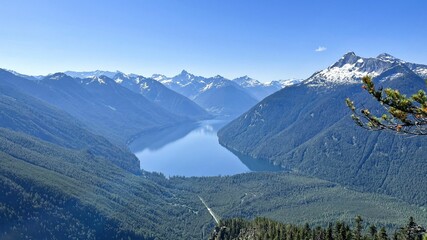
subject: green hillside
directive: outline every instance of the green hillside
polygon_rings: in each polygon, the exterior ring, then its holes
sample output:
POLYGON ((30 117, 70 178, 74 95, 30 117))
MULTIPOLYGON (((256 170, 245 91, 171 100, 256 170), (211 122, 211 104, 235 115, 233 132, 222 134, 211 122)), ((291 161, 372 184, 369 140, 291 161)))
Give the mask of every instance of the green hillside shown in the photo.
POLYGON ((399 228, 391 231, 385 228, 374 225, 367 225, 361 217, 357 215, 352 223, 339 221, 333 223, 329 223, 327 227, 315 226, 307 224, 303 225, 286 224, 264 218, 257 218, 252 221, 246 221, 242 219, 230 219, 222 221, 215 229, 212 233, 209 239, 214 240, 242 240, 265 239, 287 239, 291 240, 310 239, 345 240, 358 240, 362 239, 369 240, 386 240, 390 239, 401 240, 415 239, 419 240, 427 238, 426 229, 416 223, 413 218, 409 218, 407 223, 399 228))
MULTIPOLYGON (((427 138, 422 136, 417 137, 385 132, 368 131, 355 125, 351 118, 350 113, 344 102, 347 96, 378 114, 383 110, 358 84, 351 84, 310 86, 309 81, 305 83, 286 88, 266 98, 250 110, 223 128, 218 133, 220 143, 233 151, 256 158, 263 159, 291 171, 339 183, 356 190, 382 193, 402 199, 408 202, 422 206, 427 206, 427 186, 424 181, 427 174, 426 147, 427 138)), ((396 64, 374 79, 379 86, 397 89, 405 94, 414 93, 426 87, 424 81, 409 69, 401 64, 396 64)))
POLYGON ((213 219, 200 198, 221 218, 243 217, 250 219, 261 215, 281 221, 324 225, 331 221, 352 219, 356 215, 363 215, 367 222, 389 227, 400 226, 410 216, 416 217, 422 224, 426 224, 427 214, 425 209, 385 195, 357 192, 335 183, 292 173, 251 173, 232 176, 192 178, 174 177, 167 179, 163 175, 139 170, 137 158, 127 150, 117 147, 101 136, 94 135, 83 125, 64 112, 26 95, 12 88, 0 87, 0 117, 0 238, 5 239, 45 238, 56 239, 206 239, 215 225, 213 219))

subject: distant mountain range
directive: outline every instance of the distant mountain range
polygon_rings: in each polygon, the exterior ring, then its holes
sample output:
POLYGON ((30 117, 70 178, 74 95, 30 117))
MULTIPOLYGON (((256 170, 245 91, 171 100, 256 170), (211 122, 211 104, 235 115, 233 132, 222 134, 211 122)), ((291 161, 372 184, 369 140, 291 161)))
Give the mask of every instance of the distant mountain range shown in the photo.
POLYGON ((218 88, 225 85, 232 86, 239 88, 239 86, 246 91, 252 97, 258 100, 261 100, 267 96, 283 88, 297 83, 302 81, 298 79, 280 80, 264 83, 246 76, 241 77, 231 80, 225 78, 219 75, 211 78, 207 78, 200 76, 196 76, 184 70, 178 75, 170 78, 160 74, 155 74, 151 77, 172 89, 192 99, 194 99, 208 89, 214 87, 218 88), (232 82, 237 84, 230 83, 232 82))
MULTIPOLYGON (((299 82, 300 80, 294 79, 273 81, 266 83, 262 83, 246 76, 232 80, 227 79, 219 75, 214 77, 208 78, 200 76, 196 76, 184 70, 179 74, 173 77, 167 77, 161 74, 154 74, 149 78, 134 74, 126 74, 119 71, 105 71, 97 70, 93 71, 78 72, 76 71, 67 71, 63 73, 75 79, 93 79, 103 77, 114 80, 118 84, 134 92, 142 95, 146 98, 174 114, 195 120, 200 119, 205 119, 213 116, 227 118, 235 117, 248 110, 248 109, 267 96, 282 88, 299 82)), ((45 76, 30 76, 17 73, 13 71, 8 71, 17 76, 31 80, 38 81, 42 80, 45 76)))
POLYGON ((295 79, 279 80, 263 83, 257 80, 251 78, 247 76, 243 76, 235 79, 233 79, 233 81, 245 89, 253 96, 259 101, 277 91, 285 87, 293 85, 298 83, 302 81, 301 79, 295 79))
POLYGON ((381 112, 381 106, 375 101, 361 87, 361 78, 366 75, 372 76, 377 86, 394 88, 405 94, 412 94, 421 89, 427 89, 424 81, 427 65, 404 62, 388 54, 382 54, 374 58, 362 58, 351 52, 326 69, 315 73, 310 77, 302 82, 283 89, 271 95, 219 131, 218 135, 221 144, 236 152, 265 160, 290 170, 340 183, 360 190, 386 193, 420 205, 427 205, 427 185, 423 184, 427 173, 427 163, 425 159, 427 152, 427 137, 411 137, 385 132, 371 132, 355 126, 350 117, 350 112, 343 102, 347 96, 356 102, 375 111, 381 112))
MULTIPOLYGON (((173 77, 168 77, 162 74, 153 74, 150 78, 144 77, 144 79, 153 79, 160 82, 169 88, 191 99, 195 98, 202 92, 204 88, 212 82, 212 79, 221 78, 226 81, 233 81, 243 88, 251 95, 258 100, 261 100, 271 94, 285 87, 301 82, 304 79, 294 79, 276 80, 268 82, 261 82, 248 76, 244 76, 230 80, 219 75, 211 78, 194 75, 184 70, 181 73, 173 77)), ((119 71, 114 71, 116 72, 96 70, 97 71, 76 72, 78 71, 66 71, 65 74, 75 78, 89 78, 97 76, 98 77, 103 75, 113 79, 117 76, 122 75, 132 78, 142 77, 142 76, 135 74, 125 74, 119 71)), ((31 78, 33 76, 26 76, 31 78)))
POLYGON ((244 112, 257 103, 257 100, 248 92, 237 84, 219 75, 214 77, 208 78, 193 75, 184 70, 181 73, 174 77, 168 78, 162 75, 154 75, 153 77, 169 88, 187 97, 206 109, 211 113, 215 115, 221 115, 227 117, 239 115, 244 112))
POLYGON ((128 75, 120 72, 113 76, 113 79, 116 83, 142 95, 151 101, 163 107, 167 110, 179 116, 188 117, 195 120, 205 119, 211 117, 209 113, 201 107, 186 97, 174 91, 169 89, 159 82, 151 78, 145 78, 145 77, 132 74, 128 75))
POLYGON ((194 101, 212 113, 216 115, 236 116, 246 111, 257 102, 269 95, 285 87, 300 82, 296 79, 288 80, 273 81, 268 83, 262 83, 258 80, 252 79, 247 76, 242 77, 231 80, 225 78, 219 75, 209 78, 194 75, 184 70, 175 77, 169 77, 159 74, 155 74, 151 77, 160 82, 171 89, 185 96, 194 101))

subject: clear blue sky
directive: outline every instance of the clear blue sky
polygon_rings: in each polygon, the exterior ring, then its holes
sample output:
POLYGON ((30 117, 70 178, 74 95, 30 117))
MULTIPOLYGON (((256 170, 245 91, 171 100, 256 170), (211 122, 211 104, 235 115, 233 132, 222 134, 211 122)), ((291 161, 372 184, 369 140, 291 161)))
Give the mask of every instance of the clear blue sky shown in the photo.
POLYGON ((288 78, 304 78, 332 64, 346 52, 352 51, 361 56, 375 56, 385 51, 403 60, 427 64, 427 1, 362 0, 354 1, 312 0, 278 1, 260 0, 256 1, 220 0, 152 0, 148 1, 138 0, 97 1, 85 0, 36 0, 32 1, 16 0, 0 0, 0 68, 5 68, 28 74, 44 74, 69 70, 118 70, 149 76, 155 72, 172 76, 184 69, 197 75, 212 76, 219 74, 229 78, 245 75, 264 81, 288 78), (320 47, 325 47, 324 51, 315 52, 320 47))

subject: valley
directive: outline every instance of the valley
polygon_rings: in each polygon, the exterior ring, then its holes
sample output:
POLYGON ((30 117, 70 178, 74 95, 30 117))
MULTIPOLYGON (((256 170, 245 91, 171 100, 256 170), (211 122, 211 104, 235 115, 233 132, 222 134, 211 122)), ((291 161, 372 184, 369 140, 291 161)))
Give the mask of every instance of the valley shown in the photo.
POLYGON ((48 1, 1 1, 0 22, 0 240, 302 240, 427 240, 427 50, 426 45, 427 1, 367 1, 291 1, 233 0, 199 1, 195 0, 129 1, 98 0, 48 1))
POLYGON ((336 221, 351 222, 356 215, 362 215, 366 225, 374 224, 393 231, 414 216, 419 224, 427 224, 426 197, 423 182, 424 170, 425 140, 379 132, 367 132, 353 125, 343 100, 348 95, 364 103, 358 79, 366 73, 375 75, 374 81, 409 93, 424 86, 418 73, 427 68, 423 65, 410 64, 383 54, 375 58, 362 58, 348 52, 333 66, 316 73, 307 80, 283 84, 283 88, 261 99, 272 83, 262 84, 246 76, 232 81, 219 76, 208 78, 193 75, 185 71, 172 78, 157 76, 147 78, 138 75, 104 71, 61 73, 36 78, 4 70, 0 70, 0 155, 0 176, 2 197, 0 203, 0 238, 48 237, 54 239, 66 236, 89 239, 109 238, 156 239, 207 239, 216 225, 227 219, 265 217, 276 221, 323 226, 336 221), (58 222, 62 222, 70 227, 64 232, 58 222), (205 99, 210 105, 201 104, 197 99, 205 99), (413 82, 411 86, 402 83, 402 79, 413 82), (209 98, 221 99, 212 102, 209 98), (28 224, 37 219, 37 224, 28 224))

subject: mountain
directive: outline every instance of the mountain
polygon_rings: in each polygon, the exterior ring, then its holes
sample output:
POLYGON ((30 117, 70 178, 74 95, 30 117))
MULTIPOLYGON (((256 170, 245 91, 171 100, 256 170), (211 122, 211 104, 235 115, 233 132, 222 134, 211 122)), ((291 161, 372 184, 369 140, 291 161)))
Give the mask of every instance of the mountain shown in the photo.
POLYGON ((69 71, 64 73, 75 78, 91 78, 105 75, 113 79, 119 84, 133 91, 141 94, 152 101, 154 101, 169 111, 175 114, 188 117, 192 119, 203 119, 208 117, 204 110, 214 115, 229 116, 236 116, 246 111, 258 101, 282 88, 300 82, 296 79, 274 81, 267 83, 262 83, 247 76, 235 79, 231 81, 220 76, 209 78, 194 75, 184 70, 179 74, 171 78, 161 74, 153 74, 150 79, 134 74, 125 74, 119 71, 113 72, 97 71, 92 72, 73 72, 69 71), (195 102, 203 108, 202 111, 195 105, 175 93, 182 95, 195 102), (152 80, 155 80, 175 92, 167 91, 163 87, 152 80), (226 87, 228 89, 206 92, 213 88, 218 89, 222 87, 226 87), (223 98, 228 99, 224 102, 216 98, 223 98), (226 106, 229 102, 233 106, 226 106))
POLYGON ((196 120, 205 119, 211 116, 202 108, 195 103, 184 96, 166 87, 158 81, 150 78, 146 78, 141 76, 135 75, 129 75, 121 73, 117 73, 113 78, 115 82, 133 91, 142 95, 146 98, 159 105, 169 111, 179 116, 181 116, 196 120))
POLYGON ((214 115, 226 116, 226 117, 239 115, 247 110, 258 101, 251 94, 234 82, 219 75, 214 77, 208 78, 193 75, 184 70, 181 73, 174 77, 170 78, 158 74, 151 77, 157 80, 169 88, 187 97, 192 100, 205 109, 210 113, 214 115))
POLYGON ((68 113, 86 125, 97 133, 107 137, 116 143, 124 144, 129 141, 143 131, 150 129, 174 125, 188 120, 173 114, 153 103, 141 95, 119 85, 113 80, 105 76, 82 79, 76 79, 62 73, 50 75, 39 81, 35 82, 14 75, 6 71, 0 71, 0 85, 12 86, 24 93, 44 101, 68 113))
POLYGON ((347 53, 333 65, 321 71, 314 74, 305 82, 308 86, 315 87, 326 87, 330 88, 336 85, 359 84, 362 77, 368 75, 372 77, 376 77, 386 70, 398 63, 392 61, 384 60, 380 58, 362 58, 358 56, 353 52, 347 53))
POLYGON ((401 225, 410 215, 425 221, 427 215, 423 209, 384 195, 358 192, 346 188, 336 183, 290 173, 251 173, 232 176, 192 178, 176 177, 166 178, 160 174, 140 171, 137 159, 124 148, 116 146, 103 137, 90 132, 85 125, 66 112, 44 101, 23 93, 28 90, 19 85, 29 86, 35 91, 49 94, 66 95, 70 98, 83 97, 76 90, 93 97, 94 104, 99 107, 97 98, 108 89, 130 94, 119 86, 114 85, 114 80, 105 77, 82 79, 75 79, 63 74, 50 75, 46 83, 36 83, 17 77, 6 77, 9 73, 0 71, 0 186, 0 239, 205 239, 215 224, 201 198, 220 216, 225 218, 236 217, 252 218, 260 215, 287 222, 306 223, 322 225, 335 219, 349 220, 358 214, 364 215, 367 224, 376 222, 389 226, 401 225), (64 92, 55 92, 61 87, 64 92))
POLYGON ((17 71, 2 69, 9 72, 19 77, 25 78, 31 80, 36 81, 41 79, 45 77, 45 76, 40 75, 36 76, 32 76, 23 74, 16 72, 17 71))
POLYGON ((209 82, 206 82, 206 78, 200 76, 196 76, 190 73, 185 70, 184 69, 181 73, 171 78, 169 78, 163 75, 157 74, 153 75, 152 78, 159 81, 164 85, 173 90, 187 97, 192 100, 193 100, 199 95, 201 91, 209 82))
POLYGON ((290 78, 292 79, 276 80, 269 82, 265 83, 266 86, 272 85, 282 88, 294 85, 303 81, 303 79, 302 79, 290 78))
POLYGON ((289 86, 300 82, 301 80, 296 79, 282 80, 273 81, 265 83, 263 83, 257 80, 251 78, 247 76, 244 76, 239 78, 233 79, 233 81, 242 87, 259 101, 277 91, 287 86, 289 86))
POLYGON ((251 78, 247 76, 243 76, 235 79, 233 79, 233 81, 245 89, 253 96, 258 100, 260 101, 261 100, 267 96, 281 89, 281 86, 274 84, 264 84, 257 80, 251 78))
POLYGON ((423 161, 426 151, 427 139, 422 137, 413 138, 386 132, 371 132, 356 126, 351 120, 349 111, 343 101, 347 97, 374 111, 380 111, 381 107, 361 88, 360 78, 366 75, 373 76, 377 86, 396 88, 406 94, 414 93, 419 89, 425 89, 424 80, 409 68, 410 64, 399 61, 390 61, 389 57, 385 59, 383 54, 376 58, 362 58, 352 52, 346 54, 334 64, 324 70, 317 72, 301 83, 285 88, 266 98, 240 117, 233 121, 218 132, 220 143, 228 148, 246 155, 266 160, 290 170, 340 183, 358 190, 385 193, 419 205, 427 205, 427 187, 423 183, 427 174, 427 162, 423 161))
POLYGON ((255 79, 251 78, 246 75, 245 76, 233 79, 232 81, 233 81, 242 87, 247 88, 259 86, 263 86, 265 84, 263 84, 259 81, 255 79))
POLYGON ((393 62, 397 62, 402 64, 406 66, 410 69, 420 77, 424 79, 427 79, 427 65, 412 63, 403 61, 403 60, 396 58, 386 53, 379 54, 377 58, 382 60, 384 61, 393 62))
MULTIPOLYGON (((65 91, 69 94, 82 94, 80 98, 80 103, 74 101, 75 97, 72 99, 67 99, 67 104, 71 104, 75 108, 71 112, 78 116, 87 124, 94 129, 98 129, 106 134, 110 133, 117 133, 116 137, 124 137, 128 140, 137 135, 142 131, 153 128, 168 126, 177 124, 186 121, 186 119, 175 115, 167 111, 139 94, 119 85, 112 79, 105 76, 81 79, 78 83, 80 90, 74 91, 68 91, 69 88, 59 87, 56 89, 60 91, 65 91)), ((58 83, 56 79, 46 78, 41 83, 51 86, 58 83)), ((67 77, 63 77, 61 81, 67 81, 67 77)), ((67 106, 64 109, 72 109, 67 106)))
POLYGON ((108 71, 97 70, 95 71, 80 71, 82 72, 76 71, 69 71, 63 72, 67 75, 74 78, 91 78, 95 77, 106 76, 110 78, 112 78, 117 74, 121 72, 117 71, 114 72, 108 71))
MULTIPOLYGON (((115 203, 109 199, 115 195, 110 195, 109 185, 105 185, 106 181, 100 176, 105 175, 104 179, 115 176, 109 173, 115 171, 119 173, 124 170, 115 166, 109 161, 104 158, 93 155, 89 151, 72 150, 52 144, 24 134, 0 128, 0 154, 2 161, 0 161, 0 192, 2 193, 0 215, 0 239, 106 239, 116 238, 149 239, 140 234, 123 229, 122 225, 112 213, 107 211, 103 202, 115 203)), ((123 181, 120 177, 116 177, 116 182, 123 181)))
POLYGON ((233 82, 218 75, 214 77, 206 79, 204 83, 208 83, 204 87, 194 99, 195 102, 206 109, 211 113, 217 115, 228 117, 236 116, 241 114, 249 109, 257 103, 258 101, 242 88, 233 82))
MULTIPOLYGON (((168 224, 162 226, 154 224, 161 219, 167 219, 166 215, 188 216, 188 209, 181 207, 171 208, 169 200, 172 196, 169 190, 142 176, 143 172, 139 168, 139 163, 135 156, 126 150, 115 146, 102 137, 90 133, 77 121, 67 114, 19 91, 12 87, 0 86, 0 158, 0 192, 2 193, 0 213, 0 239, 23 239, 28 238, 43 239, 47 238, 52 239, 154 239, 153 234, 162 239, 172 238, 169 234, 179 234, 179 230, 168 234, 160 229, 168 224), (133 223, 125 219, 136 219, 133 223)), ((170 227, 182 225, 178 222, 171 222, 170 227)))
POLYGON ((88 131, 84 125, 77 121, 68 114, 48 105, 42 101, 21 93, 14 88, 2 86, 0 84, 0 109, 2 113, 0 117, 0 128, 4 128, 28 135, 61 147, 76 150, 83 150, 89 153, 111 159, 114 164, 136 174, 140 172, 139 163, 135 156, 129 152, 112 144, 105 139, 88 131))

